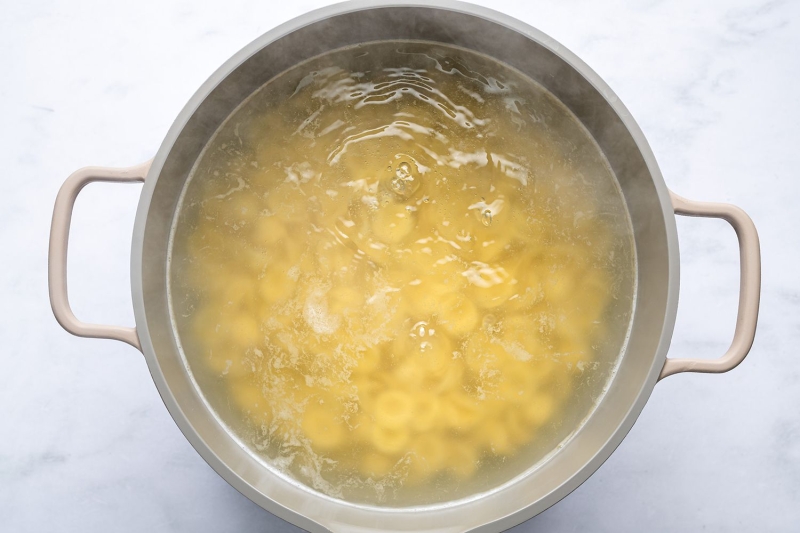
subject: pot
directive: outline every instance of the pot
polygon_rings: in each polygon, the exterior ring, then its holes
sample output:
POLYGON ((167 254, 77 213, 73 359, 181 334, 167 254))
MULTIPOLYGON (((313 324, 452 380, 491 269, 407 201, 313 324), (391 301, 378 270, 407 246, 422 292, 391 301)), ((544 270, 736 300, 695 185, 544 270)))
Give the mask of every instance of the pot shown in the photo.
POLYGON ((129 169, 83 168, 67 178, 56 199, 50 239, 49 274, 51 304, 58 323, 75 335, 124 341, 142 352, 164 402, 178 426, 202 457, 229 483, 261 507, 309 531, 425 531, 430 532, 503 531, 545 510, 579 486, 606 460, 630 430, 659 379, 681 372, 727 372, 746 357, 755 335, 760 293, 760 253, 757 232, 750 218, 736 206, 689 201, 668 190, 644 136, 626 108, 597 74, 556 41, 522 22, 487 9, 457 2, 439 0, 428 3, 357 1, 317 10, 273 29, 240 51, 211 76, 181 111, 153 160, 129 169), (556 453, 504 485, 462 500, 414 508, 397 508, 357 505, 326 496, 266 467, 243 448, 217 419, 198 390, 180 354, 169 311, 167 293, 168 245, 176 207, 190 171, 212 134, 243 100, 280 72, 313 56, 349 45, 382 40, 419 40, 464 47, 511 65, 546 88, 577 117, 602 149, 620 185, 632 222, 638 269, 635 304, 627 347, 604 396, 586 422, 556 453), (130 269, 136 328, 89 324, 79 321, 68 307, 66 279, 67 242, 72 209, 78 193, 88 182, 144 182, 134 227, 130 269), (737 233, 740 247, 741 274, 738 317, 733 342, 724 356, 714 360, 666 358, 678 305, 679 259, 675 214, 721 218, 729 222, 737 233))

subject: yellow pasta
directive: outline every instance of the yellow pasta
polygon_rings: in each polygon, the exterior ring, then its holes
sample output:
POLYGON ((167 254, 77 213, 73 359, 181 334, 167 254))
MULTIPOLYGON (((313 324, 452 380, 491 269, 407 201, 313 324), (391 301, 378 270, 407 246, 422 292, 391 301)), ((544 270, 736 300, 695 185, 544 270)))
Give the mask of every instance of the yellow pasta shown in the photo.
POLYGON ((535 392, 535 379, 531 365, 517 361, 508 361, 502 371, 502 375, 498 380, 497 396, 509 404, 518 404, 527 402, 532 394, 535 392))
POLYGON ((329 290, 328 294, 329 310, 334 313, 349 314, 359 312, 363 304, 364 300, 363 294, 354 288, 349 286, 338 286, 329 290))
POLYGON ((464 376, 465 372, 463 363, 458 359, 450 358, 445 368, 444 372, 439 375, 431 376, 426 380, 425 384, 430 386, 430 390, 438 394, 443 394, 449 391, 455 391, 463 388, 464 384, 464 376))
POLYGON ((244 307, 254 297, 253 290, 254 281, 252 276, 242 273, 227 274, 225 283, 220 287, 219 298, 219 304, 222 306, 230 306, 234 308, 244 307))
POLYGON ((439 312, 443 309, 448 297, 454 290, 446 284, 435 281, 423 280, 418 276, 404 284, 408 286, 407 292, 408 296, 406 313, 421 316, 431 316, 439 312))
POLYGON ((296 281, 290 273, 291 268, 285 265, 275 264, 267 267, 262 277, 258 283, 258 294, 264 301, 270 304, 274 304, 283 302, 289 298, 294 292, 296 285, 296 281))
POLYGON ((517 280, 504 276, 504 279, 495 285, 487 288, 477 287, 473 288, 473 293, 476 304, 488 310, 502 305, 508 301, 508 299, 518 293, 517 280))
POLYGON ((540 426, 547 422, 552 417, 555 406, 555 400, 552 395, 545 393, 541 393, 530 399, 525 405, 522 412, 523 412, 526 420, 535 426, 540 426))
MULTIPOLYGON (((521 84, 496 85, 498 78, 467 75, 475 70, 433 66, 434 56, 405 54, 396 63, 423 62, 419 69, 404 69, 366 54, 363 69, 349 70, 324 64, 272 94, 277 103, 256 94, 213 138, 182 203, 172 251, 171 305, 187 361, 203 393, 217 411, 240 417, 224 423, 241 432, 242 442, 287 473, 332 496, 374 503, 401 493, 411 500, 424 493, 441 499, 499 483, 493 464, 521 473, 531 458, 572 431, 564 421, 583 418, 601 390, 623 338, 633 290, 632 254, 624 208, 603 157, 589 141, 574 145, 564 132, 583 135, 557 105, 541 116, 514 93, 521 84)), ((546 94, 536 91, 532 101, 546 102, 546 94)))
POLYGON ((437 329, 431 324, 421 321, 413 325, 408 335, 398 335, 392 345, 392 355, 397 361, 407 359, 410 366, 419 367, 425 375, 442 376, 450 367, 454 352, 452 342, 445 332, 437 329))
POLYGON ((483 414, 479 403, 474 399, 463 393, 452 393, 443 397, 442 402, 442 417, 443 421, 448 427, 461 432, 467 431, 473 427, 481 418, 483 414))
POLYGON ((456 293, 449 293, 442 298, 437 315, 442 326, 451 334, 455 336, 462 336, 475 329, 478 324, 481 317, 474 303, 462 294, 456 293))
POLYGON ((385 206, 383 209, 378 210, 374 216, 371 228, 376 237, 385 243, 399 243, 409 235, 414 227, 415 221, 412 213, 401 204, 385 206))
POLYGON ((222 326, 229 340, 237 347, 241 349, 245 349, 257 345, 263 341, 263 335, 260 329, 260 323, 255 317, 248 313, 244 312, 240 312, 230 315, 223 315, 224 320, 222 326))
POLYGON ((247 415, 252 422, 258 425, 269 425, 272 419, 272 413, 270 408, 261 388, 245 380, 243 381, 236 381, 231 383, 230 392, 231 397, 239 408, 247 415))
POLYGON ((409 473, 412 481, 416 482, 424 480, 441 469, 445 463, 448 452, 445 440, 440 436, 432 433, 427 433, 412 441, 409 445, 408 459, 410 464, 409 473))
POLYGON ((312 402, 305 410, 303 415, 302 428, 305 434, 310 440, 313 446, 323 451, 328 451, 334 449, 343 443, 346 435, 343 423, 339 420, 335 409, 326 404, 316 403, 312 402))
POLYGON ((472 477, 478 468, 479 450, 474 446, 464 440, 456 439, 448 439, 445 444, 448 454, 445 463, 447 469, 458 478, 465 479, 472 477))
POLYGON ((378 395, 375 402, 375 419, 377 424, 385 428, 392 429, 400 429, 406 427, 412 417, 414 408, 413 398, 408 394, 399 390, 389 390, 378 395))
POLYGON ((482 441, 492 453, 499 456, 508 455, 514 451, 516 447, 509 433, 508 429, 502 420, 490 420, 481 426, 479 434, 482 436, 482 441))
POLYGON ((287 222, 296 223, 309 219, 309 212, 307 208, 308 198, 307 194, 298 184, 289 182, 283 182, 276 186, 268 193, 264 207, 268 210, 270 214, 287 222))
POLYGON ((372 443, 378 451, 388 454, 397 454, 402 452, 405 448, 410 436, 409 430, 405 428, 399 428, 391 429, 376 423, 372 429, 372 443))
POLYGON ((286 227, 278 217, 274 216, 262 216, 255 221, 252 239, 254 244, 257 246, 260 244, 266 246, 272 246, 284 240, 287 236, 287 232, 286 227))
POLYGON ((441 408, 441 402, 439 396, 435 394, 425 392, 421 392, 416 395, 411 422, 411 428, 417 432, 426 432, 438 425, 441 408))
POLYGON ((369 347, 364 350, 356 353, 354 358, 352 370, 354 373, 363 374, 369 374, 375 370, 382 362, 382 354, 379 347, 369 347))
POLYGON ((585 370, 592 360, 592 349, 588 342, 570 337, 562 337, 556 344, 557 348, 556 357, 572 371, 578 373, 585 370))

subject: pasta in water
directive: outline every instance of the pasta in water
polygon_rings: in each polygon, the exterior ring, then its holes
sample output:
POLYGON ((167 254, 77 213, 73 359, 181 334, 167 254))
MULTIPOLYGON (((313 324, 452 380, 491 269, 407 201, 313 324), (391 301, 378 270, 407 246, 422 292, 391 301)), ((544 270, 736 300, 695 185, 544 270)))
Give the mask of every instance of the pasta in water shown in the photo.
POLYGON ((358 46, 324 55, 286 71, 261 88, 226 120, 197 162, 176 215, 171 254, 170 301, 184 356, 199 388, 224 425, 270 467, 332 497, 385 505, 420 505, 452 500, 505 483, 551 453, 577 429, 601 396, 622 351, 630 319, 635 285, 634 251, 629 219, 615 179, 596 144, 566 108, 544 89, 507 66, 463 50, 409 41, 358 46))

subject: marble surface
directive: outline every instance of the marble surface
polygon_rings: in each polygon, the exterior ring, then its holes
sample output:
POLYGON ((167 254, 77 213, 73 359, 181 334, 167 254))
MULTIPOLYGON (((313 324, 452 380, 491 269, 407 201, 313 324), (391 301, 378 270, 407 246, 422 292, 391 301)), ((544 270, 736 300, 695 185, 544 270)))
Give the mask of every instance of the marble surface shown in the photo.
MULTIPOLYGON (((52 204, 59 186, 71 171, 88 164, 128 166, 152 157, 176 114, 206 77, 234 52, 273 26, 327 2, 270 2, 246 0, 207 2, 141 0, 136 2, 39 0, 3 3, 0 19, 0 204, 0 339, 0 531, 298 531, 247 500, 218 477, 191 448, 164 408, 140 354, 122 343, 71 337, 56 324, 49 309, 46 280, 47 243, 52 204)), ((727 375, 677 375, 659 383, 633 430, 605 465, 570 497, 513 531, 797 531, 800 526, 800 315, 800 213, 797 208, 800 129, 800 2, 772 0, 657 1, 482 1, 539 28, 579 55, 609 83, 637 119, 652 146, 669 187, 688 198, 732 202, 744 208, 755 220, 762 239, 764 284, 758 336, 748 360, 727 375)), ((139 186, 91 185, 77 199, 69 262, 70 295, 76 315, 89 321, 132 325, 128 268, 130 239, 139 186)), ((723 221, 680 218, 682 290, 672 356, 716 357, 726 349, 734 327, 738 280, 736 236, 723 221)))

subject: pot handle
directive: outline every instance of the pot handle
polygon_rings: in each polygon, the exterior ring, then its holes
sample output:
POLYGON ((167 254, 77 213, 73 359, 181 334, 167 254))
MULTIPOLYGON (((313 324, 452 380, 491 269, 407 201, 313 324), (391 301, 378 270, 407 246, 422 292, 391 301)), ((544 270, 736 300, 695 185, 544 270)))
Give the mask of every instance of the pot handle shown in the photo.
POLYGON ((729 204, 700 202, 688 200, 670 191, 671 199, 675 214, 688 216, 721 218, 727 221, 734 229, 738 237, 740 253, 740 286, 738 312, 733 341, 727 351, 722 357, 710 360, 670 358, 666 360, 658 380, 674 374, 684 372, 721 373, 729 371, 742 362, 750 350, 754 340, 758 316, 761 284, 761 259, 759 239, 756 228, 749 216, 740 208, 729 204))
POLYGON ((115 183, 144 182, 152 160, 139 165, 120 169, 100 167, 86 167, 78 170, 68 177, 60 189, 56 198, 51 227, 49 247, 48 272, 50 303, 56 319, 65 330, 77 336, 118 340, 125 342, 141 351, 139 339, 135 328, 84 323, 76 318, 69 305, 67 286, 67 255, 70 224, 75 201, 79 193, 87 184, 98 181, 115 183))

